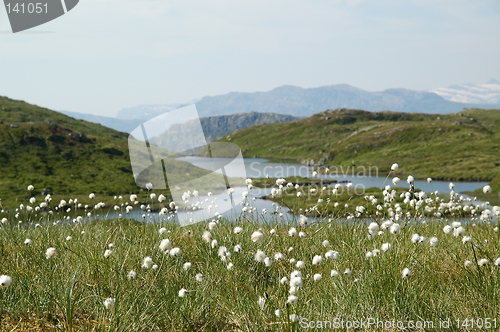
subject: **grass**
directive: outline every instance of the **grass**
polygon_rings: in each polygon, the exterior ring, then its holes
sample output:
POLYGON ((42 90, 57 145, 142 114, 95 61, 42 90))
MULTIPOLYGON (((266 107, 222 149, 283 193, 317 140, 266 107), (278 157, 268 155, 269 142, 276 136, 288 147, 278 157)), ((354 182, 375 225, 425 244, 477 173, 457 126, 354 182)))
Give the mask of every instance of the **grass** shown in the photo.
MULTIPOLYGON (((394 235, 387 229, 373 238, 367 237, 369 220, 356 217, 352 205, 350 221, 344 222, 341 213, 329 216, 330 221, 311 224, 257 223, 246 218, 194 224, 184 228, 172 223, 150 224, 127 219, 63 222, 65 212, 55 210, 50 217, 40 212, 20 210, 17 219, 13 212, 2 211, 0 218, 5 218, 0 234, 0 274, 11 276, 13 281, 9 288, 0 288, 0 329, 4 330, 129 331, 294 331, 310 321, 333 321, 341 318, 346 321, 375 319, 381 321, 432 321, 437 327, 440 321, 451 320, 455 331, 466 329, 457 327, 456 319, 475 318, 500 319, 498 304, 500 300, 500 267, 493 264, 500 254, 499 234, 495 224, 472 217, 435 218, 424 220, 401 213, 401 231, 394 235), (296 292, 298 303, 288 304, 290 286, 279 281, 298 269, 290 260, 305 261, 305 268, 301 269, 303 286, 296 292), (443 226, 459 220, 473 243, 462 243, 462 237, 443 233, 443 226), (160 241, 166 238, 182 250, 180 256, 172 256, 159 249, 160 241), (411 239, 414 232, 427 238, 438 237, 438 246, 431 246, 429 242, 413 243, 411 239), (392 243, 392 250, 367 259, 365 253, 382 248, 383 243, 392 243), (255 259, 256 250, 261 250, 274 261, 270 267, 255 259), (157 269, 141 267, 144 257, 151 257, 157 269), (324 255, 329 249, 341 253, 337 259, 326 259, 324 255), (117 300, 113 309, 106 309, 103 302, 109 297, 117 300), (57 256, 47 260, 45 253, 48 247, 56 248, 57 256), (263 239, 253 243, 251 234, 259 229, 263 234, 263 239), (304 237, 288 235, 291 227, 305 233, 304 237), (218 252, 224 245, 230 254, 221 259, 218 252), (318 266, 311 264, 315 254, 324 258, 318 266), (479 267, 477 261, 486 257, 490 263, 479 267), (402 274, 404 268, 410 269, 411 275, 403 279, 402 274), (212 238, 207 242, 201 238, 207 230, 212 238), (187 289, 187 297, 178 297, 181 288, 187 289), (108 259, 103 256, 106 249, 114 251, 108 259), (323 280, 313 281, 314 274, 321 274, 323 280), (136 272, 135 278, 126 278, 132 269, 136 272), (196 280, 198 272, 204 276, 203 283, 196 280), (258 303, 259 296, 266 299, 262 308, 258 303), (276 260, 274 254, 283 253, 284 259, 276 260), (331 277, 331 269, 339 272, 339 277, 331 277), (183 267, 187 261, 193 265, 187 271, 183 267), (241 245, 241 252, 232 251, 235 245, 241 245), (233 232, 236 226, 243 228, 240 234, 233 232), (293 313, 302 320, 293 323, 293 313), (31 245, 24 244, 26 238, 33 240, 31 245), (473 262, 471 266, 463 266, 466 260, 473 262), (278 318, 275 314, 276 310, 282 311, 278 318), (211 240, 218 240, 217 245, 212 245, 211 240), (343 274, 349 268, 353 274, 343 274)), ((381 225, 389 218, 390 209, 386 206, 375 220, 381 225)))

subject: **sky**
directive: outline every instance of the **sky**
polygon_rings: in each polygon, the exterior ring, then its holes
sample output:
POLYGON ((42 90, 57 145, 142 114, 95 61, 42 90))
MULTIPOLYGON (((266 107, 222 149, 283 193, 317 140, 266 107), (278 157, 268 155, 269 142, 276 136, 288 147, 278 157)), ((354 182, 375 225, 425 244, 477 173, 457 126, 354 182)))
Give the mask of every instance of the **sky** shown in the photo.
POLYGON ((335 84, 348 84, 370 91, 380 91, 390 88, 425 90, 463 83, 484 83, 491 78, 500 79, 500 0, 252 0, 80 0, 77 6, 65 15, 45 24, 16 34, 12 33, 4 6, 0 10, 0 95, 54 109, 114 117, 120 109, 139 105, 185 103, 210 95, 217 95, 235 91, 247 92, 268 91, 283 84, 309 88, 335 84))

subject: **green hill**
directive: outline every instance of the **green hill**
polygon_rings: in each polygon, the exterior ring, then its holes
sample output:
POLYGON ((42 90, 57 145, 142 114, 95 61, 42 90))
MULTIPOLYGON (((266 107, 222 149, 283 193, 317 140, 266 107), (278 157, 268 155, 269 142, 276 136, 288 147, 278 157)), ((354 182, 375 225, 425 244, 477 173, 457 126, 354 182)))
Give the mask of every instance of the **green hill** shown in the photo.
POLYGON ((402 166, 399 174, 409 174, 421 178, 429 177, 446 180, 489 180, 500 177, 500 110, 465 109, 459 113, 445 115, 389 112, 370 112, 358 110, 339 109, 326 111, 298 121, 273 124, 264 124, 240 130, 226 136, 220 140, 239 144, 245 157, 259 157, 274 160, 297 162, 312 161, 317 165, 323 165, 333 167, 353 168, 357 171, 363 167, 376 166, 380 175, 387 173, 392 163, 397 162, 402 166))
MULTIPOLYGON (((11 207, 14 202, 26 202, 26 198, 33 194, 52 194, 54 198, 78 198, 85 203, 90 192, 96 193, 97 199, 107 202, 112 201, 114 195, 124 195, 130 193, 137 193, 141 190, 135 183, 131 168, 128 147, 128 134, 119 132, 97 124, 75 119, 51 110, 4 97, 0 97, 0 207, 11 207), (29 193, 26 189, 28 185, 34 185, 35 193, 29 193)), ((192 167, 188 163, 178 162, 181 167, 171 167, 190 173, 193 177, 206 174, 206 171, 192 167)))

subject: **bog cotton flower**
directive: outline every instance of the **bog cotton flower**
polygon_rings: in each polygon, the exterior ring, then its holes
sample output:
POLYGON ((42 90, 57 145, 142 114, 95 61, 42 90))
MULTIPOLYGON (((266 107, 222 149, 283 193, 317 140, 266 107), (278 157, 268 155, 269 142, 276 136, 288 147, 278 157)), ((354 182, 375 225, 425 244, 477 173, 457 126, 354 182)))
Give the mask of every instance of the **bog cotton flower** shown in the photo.
POLYGON ((259 231, 254 231, 256 232, 253 232, 251 236, 251 240, 254 242, 258 242, 262 240, 264 236, 264 234, 263 233, 259 231))
POLYGON ((242 233, 243 229, 240 227, 235 227, 233 231, 235 233, 233 234, 238 234, 242 233))
POLYGON ((330 242, 328 240, 324 240, 322 243, 322 244, 325 248, 329 246, 330 246, 330 242))
POLYGON ((115 299, 113 298, 106 298, 104 301, 104 305, 107 310, 112 310, 114 308, 115 304, 115 299))
POLYGON ((298 297, 297 296, 292 294, 291 296, 290 294, 287 300, 287 303, 292 304, 293 304, 297 303, 298 299, 298 297))
POLYGON ((31 245, 32 244, 32 240, 28 238, 24 241, 25 246, 26 245, 31 245))
POLYGON ((135 278, 136 276, 136 272, 133 270, 131 270, 127 275, 127 279, 130 280, 135 278))
POLYGON ((183 269, 187 271, 188 270, 191 268, 192 264, 193 263, 187 262, 183 264, 183 269))
POLYGON ((168 239, 164 239, 160 242, 159 249, 165 251, 170 250, 172 248, 172 244, 170 240, 168 239))
POLYGON ((411 275, 411 271, 408 268, 404 268, 402 272, 402 277, 405 278, 411 275))
POLYGON ((0 288, 6 288, 10 286, 12 282, 12 278, 9 276, 5 275, 1 275, 0 278, 0 288))
POLYGON ((486 184, 483 188, 483 192, 484 194, 488 194, 492 192, 492 190, 491 186, 487 185, 486 184))
POLYGON ((409 184, 413 184, 414 182, 414 177, 410 175, 409 175, 407 179, 407 181, 409 184))
POLYGON ((384 243, 383 245, 382 243, 381 250, 385 252, 389 252, 392 251, 392 244, 388 243, 384 243))
POLYGON ((204 277, 203 274, 199 273, 195 275, 195 280, 198 282, 202 282, 204 281, 204 277))
POLYGON ((163 227, 159 229, 159 234, 162 235, 167 233, 167 229, 164 227, 163 227))
POLYGON ((109 258, 112 254, 112 250, 108 249, 106 251, 105 249, 104 256, 105 258, 109 258))
POLYGON ((259 249, 255 254, 254 257, 257 262, 263 262, 266 257, 266 255, 263 251, 259 249))
POLYGON ((142 267, 145 268, 149 269, 153 265, 153 261, 151 257, 148 256, 144 258, 142 263, 142 267))
POLYGON ((340 254, 339 252, 331 250, 330 250, 325 253, 325 258, 330 259, 338 259, 338 258, 340 254))
POLYGON ((393 234, 398 234, 400 231, 400 225, 397 223, 395 223, 390 226, 390 232, 393 234))
POLYGON ((393 184, 396 185, 400 182, 400 178, 398 177, 394 177, 392 180, 393 184))
POLYGON ((182 298, 183 298, 187 295, 188 291, 186 289, 182 288, 183 289, 179 290, 178 296, 182 298))
POLYGON ((289 236, 291 236, 292 237, 297 235, 298 233, 295 227, 291 227, 293 228, 290 228, 288 232, 289 236))
POLYGON ((57 252, 55 248, 51 247, 46 250, 46 258, 48 259, 53 258, 57 256, 57 252))
POLYGON ((181 255, 181 249, 177 247, 173 248, 172 248, 169 253, 170 253, 170 256, 177 256, 181 255))
POLYGON ((297 261, 296 266, 297 268, 301 269, 305 268, 305 263, 302 261, 297 261))
POLYGON ((489 262, 489 260, 485 258, 478 260, 478 265, 480 266, 484 266, 488 264, 489 262))
POLYGON ((395 171, 394 172, 398 171, 399 167, 400 166, 396 163, 394 163, 391 167, 391 171, 395 171))
POLYGON ((331 270, 331 274, 330 272, 331 277, 338 277, 339 275, 339 273, 335 270, 331 270))
POLYGON ((319 265, 322 261, 323 257, 322 259, 322 256, 318 255, 316 255, 313 257, 312 264, 315 265, 319 265))
POLYGON ((438 245, 438 238, 436 237, 431 237, 429 240, 429 244, 434 247, 438 245))
POLYGON ((313 278, 315 282, 316 281, 320 281, 322 279, 322 275, 320 274, 314 274, 313 278))

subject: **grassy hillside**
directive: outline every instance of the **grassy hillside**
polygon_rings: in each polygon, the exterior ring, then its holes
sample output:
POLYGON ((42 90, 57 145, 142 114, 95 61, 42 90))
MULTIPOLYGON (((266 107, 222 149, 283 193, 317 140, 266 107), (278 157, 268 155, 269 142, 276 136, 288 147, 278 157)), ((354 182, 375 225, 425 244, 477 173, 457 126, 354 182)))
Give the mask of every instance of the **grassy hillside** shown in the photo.
POLYGON ((356 172, 366 166, 376 166, 381 174, 387 173, 392 163, 397 162, 402 166, 399 174, 411 174, 416 177, 431 177, 435 179, 464 180, 490 180, 500 176, 500 110, 469 109, 455 114, 442 115, 388 112, 373 112, 341 109, 323 112, 308 118, 292 122, 273 124, 265 124, 237 131, 224 137, 221 141, 229 141, 237 144, 241 147, 245 157, 258 157, 277 160, 298 162, 311 159, 317 164, 330 166, 331 170, 336 167, 355 167, 356 172))
MULTIPOLYGON (((81 201, 87 199, 90 192, 95 192, 104 202, 112 200, 114 195, 123 195, 129 193, 137 193, 140 189, 135 183, 131 168, 128 147, 128 134, 119 132, 94 123, 74 119, 57 112, 0 96, 0 174, 0 203, 5 207, 20 201, 31 194, 50 193, 55 199, 69 194, 81 201), (35 193, 29 193, 26 189, 28 185, 34 185, 35 193)), ((177 167, 184 172, 188 171, 193 177, 207 173, 200 169, 190 167, 188 163, 179 162, 182 167, 177 167)))

